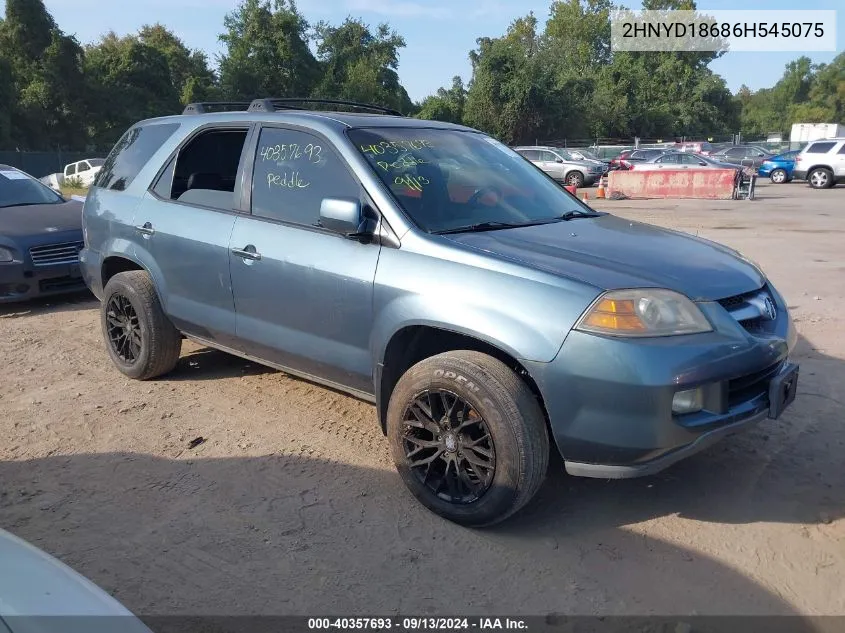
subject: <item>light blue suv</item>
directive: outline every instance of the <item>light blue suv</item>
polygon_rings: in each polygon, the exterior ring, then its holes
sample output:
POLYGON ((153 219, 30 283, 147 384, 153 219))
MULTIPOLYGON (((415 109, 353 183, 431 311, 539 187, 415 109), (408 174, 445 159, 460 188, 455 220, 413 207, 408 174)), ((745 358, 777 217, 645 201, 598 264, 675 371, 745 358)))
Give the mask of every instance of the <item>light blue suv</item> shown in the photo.
POLYGON ((326 101, 319 112, 303 100, 258 100, 248 105, 194 104, 182 115, 144 121, 131 128, 115 146, 84 206, 85 247, 80 256, 86 282, 102 302, 102 326, 110 359, 127 376, 147 380, 175 369, 184 337, 373 401, 402 480, 425 507, 465 525, 488 525, 508 517, 531 499, 543 481, 552 441, 572 475, 620 479, 653 473, 735 431, 780 414, 795 397, 799 368, 787 359, 796 337, 784 300, 756 265, 729 248, 708 241, 593 211, 517 153, 480 132, 452 124, 406 118, 373 106, 326 101))

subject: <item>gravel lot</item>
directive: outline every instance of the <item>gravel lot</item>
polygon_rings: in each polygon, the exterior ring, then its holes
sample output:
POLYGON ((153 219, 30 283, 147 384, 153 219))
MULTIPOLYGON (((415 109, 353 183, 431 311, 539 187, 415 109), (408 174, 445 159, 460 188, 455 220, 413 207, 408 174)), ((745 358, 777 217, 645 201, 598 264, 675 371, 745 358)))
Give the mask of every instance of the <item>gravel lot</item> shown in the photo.
POLYGON ((96 303, 87 297, 0 307, 0 349, 4 374, 0 388, 0 525, 62 559, 140 614, 569 614, 845 614, 845 394, 845 316, 845 186, 818 192, 798 183, 760 186, 756 201, 600 201, 596 206, 624 216, 684 230, 729 244, 759 263, 788 300, 800 335, 801 381, 797 401, 778 422, 767 422, 648 479, 611 482, 568 478, 555 458, 543 491, 525 511, 502 526, 478 532, 452 525, 427 512, 409 496, 394 471, 371 405, 220 353, 186 343, 178 370, 164 379, 143 383, 125 380, 111 365, 103 348, 96 303), (191 449, 188 443, 201 436, 206 441, 191 449))

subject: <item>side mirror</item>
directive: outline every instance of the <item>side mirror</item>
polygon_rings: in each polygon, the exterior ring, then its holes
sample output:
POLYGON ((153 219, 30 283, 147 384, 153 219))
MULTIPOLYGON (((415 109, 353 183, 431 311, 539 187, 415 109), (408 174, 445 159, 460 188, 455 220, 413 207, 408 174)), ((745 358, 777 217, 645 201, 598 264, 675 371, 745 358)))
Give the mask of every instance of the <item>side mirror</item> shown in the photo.
POLYGON ((760 157, 766 156, 762 153, 758 153, 757 156, 760 157))
POLYGON ((707 163, 703 161, 699 161, 698 165, 699 164, 701 166, 707 166, 707 163))
POLYGON ((364 213, 360 200, 348 198, 326 198, 321 201, 320 212, 320 226, 331 231, 347 237, 361 237, 373 232, 364 213))
POLYGON ((555 161, 557 163, 563 163, 564 161, 560 158, 556 158, 555 161))

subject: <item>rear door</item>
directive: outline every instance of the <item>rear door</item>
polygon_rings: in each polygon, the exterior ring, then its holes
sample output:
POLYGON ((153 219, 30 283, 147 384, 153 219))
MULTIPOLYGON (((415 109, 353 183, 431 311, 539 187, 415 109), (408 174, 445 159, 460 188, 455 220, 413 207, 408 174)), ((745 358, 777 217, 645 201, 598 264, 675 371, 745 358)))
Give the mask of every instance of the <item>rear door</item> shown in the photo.
POLYGON ((566 168, 562 162, 562 160, 552 152, 545 150, 540 151, 541 168, 556 180, 563 181, 565 177, 566 168))
POLYGON ((229 267, 229 240, 235 223, 241 191, 237 177, 251 125, 205 125, 188 138, 167 163, 135 212, 136 247, 148 262, 168 315, 179 329, 200 339, 240 351, 236 331, 236 322, 229 267))
POLYGON ((373 391, 373 371, 370 341, 373 313, 373 285, 381 246, 343 237, 319 227, 319 210, 323 198, 350 198, 367 202, 364 191, 346 164, 326 139, 294 126, 263 126, 249 158, 253 161, 249 199, 250 214, 237 217, 230 241, 230 263, 237 318, 237 332, 248 354, 317 379, 372 395, 373 391))
POLYGON ((845 178, 845 142, 842 142, 832 160, 834 173, 837 178, 845 178))

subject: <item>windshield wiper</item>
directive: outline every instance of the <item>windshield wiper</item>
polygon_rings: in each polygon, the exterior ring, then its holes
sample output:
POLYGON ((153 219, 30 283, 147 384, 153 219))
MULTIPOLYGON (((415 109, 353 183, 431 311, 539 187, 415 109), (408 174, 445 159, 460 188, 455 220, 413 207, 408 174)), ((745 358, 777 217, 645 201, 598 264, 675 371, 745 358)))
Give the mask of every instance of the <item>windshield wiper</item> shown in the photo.
POLYGON ((558 218, 547 219, 518 223, 513 223, 494 221, 489 221, 463 226, 437 231, 432 232, 439 235, 468 232, 475 232, 532 226, 558 221, 558 218))
POLYGON ((569 211, 558 217, 557 219, 563 221, 568 221, 573 219, 582 218, 588 218, 599 217, 603 214, 592 212, 577 211, 573 210, 574 211, 569 211))

